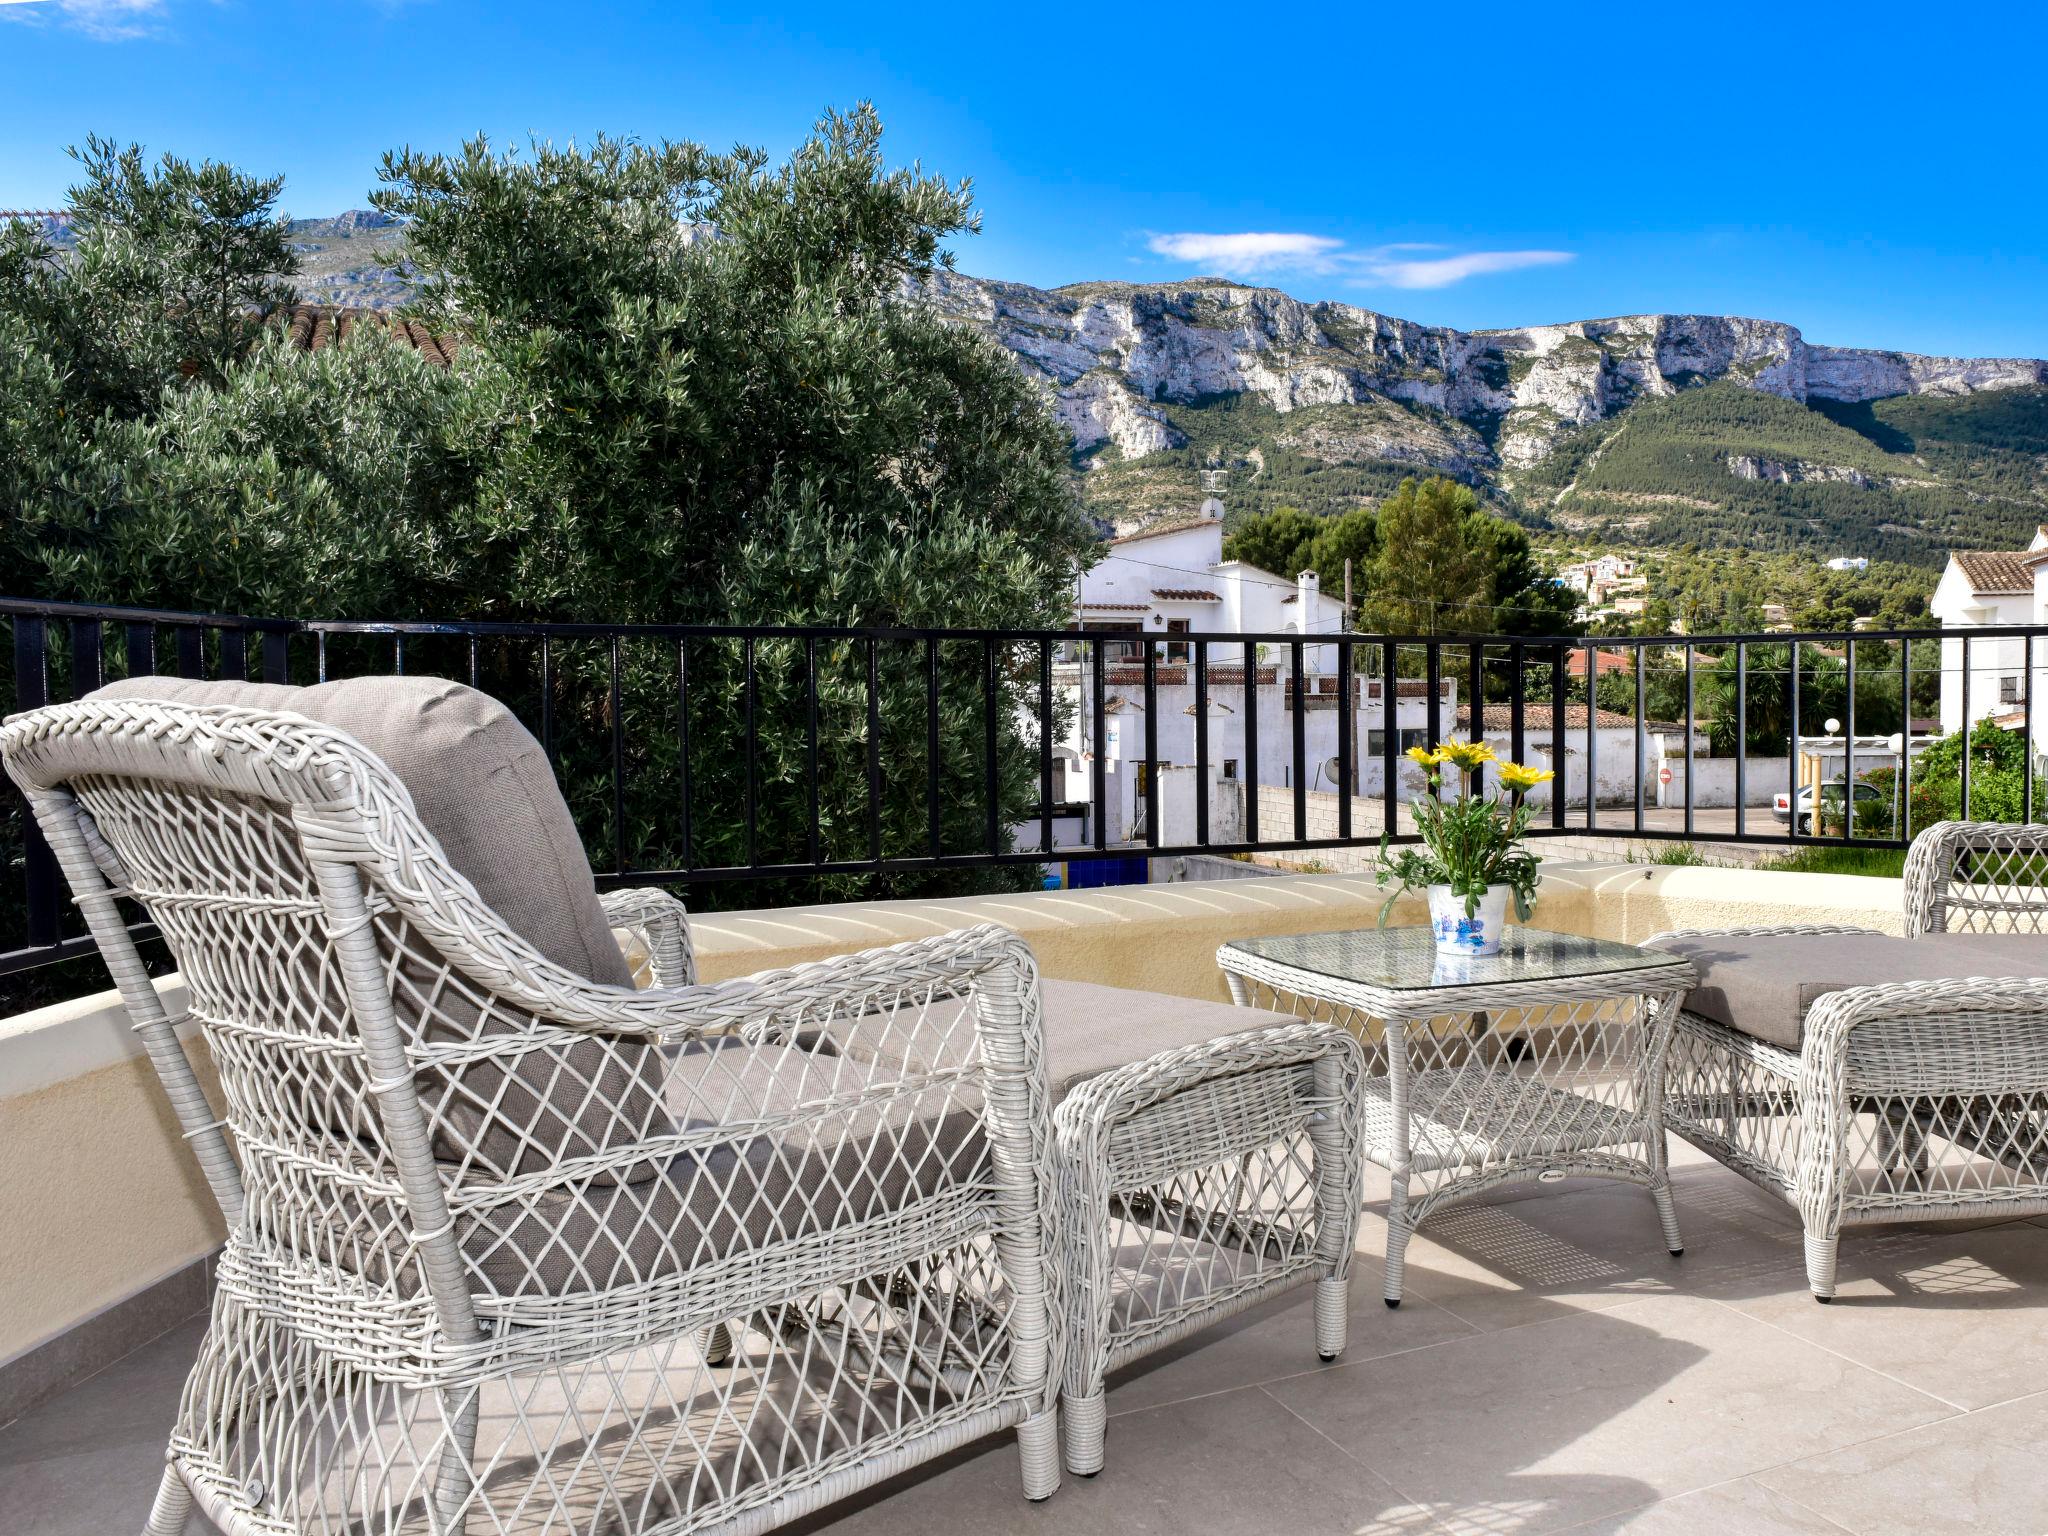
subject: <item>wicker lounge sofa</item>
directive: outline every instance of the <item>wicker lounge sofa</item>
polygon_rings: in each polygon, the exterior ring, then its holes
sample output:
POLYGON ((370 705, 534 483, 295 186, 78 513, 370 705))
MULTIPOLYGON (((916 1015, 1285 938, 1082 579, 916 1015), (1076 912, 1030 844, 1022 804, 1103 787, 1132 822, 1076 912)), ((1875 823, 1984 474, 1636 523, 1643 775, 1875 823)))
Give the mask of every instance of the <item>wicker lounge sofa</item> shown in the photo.
POLYGON ((544 756, 508 713, 481 695, 430 679, 358 680, 299 691, 141 679, 7 722, 0 751, 54 849, 230 1225, 210 1325, 186 1388, 148 1532, 181 1532, 194 1501, 229 1534, 762 1531, 996 1429, 1017 1428, 1031 1497, 1056 1487, 1060 1269, 1058 1183, 1035 962, 1021 939, 991 925, 733 982, 694 986, 681 908, 648 892, 599 900, 544 756), (162 929, 187 981, 226 1100, 216 1117, 125 927, 131 900, 162 929), (821 1031, 880 1016, 911 1049, 897 1066, 818 1048, 821 1031), (639 930, 655 985, 634 988, 612 926, 639 930))
POLYGON ((1667 1062, 1667 1127, 1797 1208, 1803 1221, 1809 1286, 1823 1303, 1835 1295, 1839 1231, 1848 1225, 2048 1211, 2048 827, 1948 821, 1916 836, 1906 862, 1904 938, 1846 925, 1675 931, 1646 942, 1687 955, 1701 974, 1678 1022, 1667 1062))

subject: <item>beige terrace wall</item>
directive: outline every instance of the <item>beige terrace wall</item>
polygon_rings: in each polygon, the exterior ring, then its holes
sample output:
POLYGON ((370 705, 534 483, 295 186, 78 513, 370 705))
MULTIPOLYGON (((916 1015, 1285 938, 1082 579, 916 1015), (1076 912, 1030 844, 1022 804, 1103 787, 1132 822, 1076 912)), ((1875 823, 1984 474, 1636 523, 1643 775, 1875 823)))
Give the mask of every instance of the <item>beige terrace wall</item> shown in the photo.
MULTIPOLYGON (((108 994, 0 1021, 0 1363, 210 1252, 223 1236, 210 1197, 114 999, 108 994)), ((1230 938, 1370 925, 1381 897, 1369 877, 1297 877, 930 901, 862 903, 706 915, 694 924, 703 974, 713 980, 989 921, 1013 927, 1031 941, 1046 975, 1200 997, 1227 996, 1212 956, 1230 938)), ((1851 877, 1585 863, 1546 865, 1535 922, 1550 929, 1638 941, 1661 929, 1813 920, 1858 922, 1898 931, 1900 883, 1851 877)), ((161 984, 174 1011, 183 1005, 175 979, 161 984)), ((210 1083, 203 1045, 190 1047, 210 1083)), ((1416 921, 1417 905, 1409 902, 1397 920, 1416 921)))

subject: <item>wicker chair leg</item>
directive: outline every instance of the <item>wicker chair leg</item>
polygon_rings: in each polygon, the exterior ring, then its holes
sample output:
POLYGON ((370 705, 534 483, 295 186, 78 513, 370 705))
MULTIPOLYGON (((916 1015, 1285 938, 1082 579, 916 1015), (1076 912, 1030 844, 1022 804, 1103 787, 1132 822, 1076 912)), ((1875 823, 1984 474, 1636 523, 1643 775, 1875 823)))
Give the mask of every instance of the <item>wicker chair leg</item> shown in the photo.
POLYGON ((1684 1254, 1684 1245, 1679 1226, 1673 1193, 1667 1178, 1652 1187, 1653 1199, 1669 1252, 1675 1257, 1684 1254))
POLYGON ((1103 1469, 1106 1425, 1106 1392, 1100 1385, 1091 1393, 1083 1397, 1063 1396, 1060 1428, 1063 1444, 1063 1460, 1067 1471, 1079 1477, 1093 1477, 1103 1469))
POLYGON ((1023 1488, 1026 1498, 1034 1503, 1045 1500, 1058 1490, 1060 1479, 1060 1460, 1058 1414, 1056 1409, 1047 1409, 1021 1422, 1018 1428, 1018 1440, 1021 1459, 1023 1488))
POLYGON ((183 1536, 194 1502, 190 1489, 175 1466, 167 1464, 143 1536, 183 1536))
POLYGON ((1323 1276, 1317 1280, 1314 1295, 1314 1324, 1317 1352, 1324 1362, 1334 1361, 1342 1354, 1348 1340, 1348 1276, 1323 1276))
POLYGON ((452 1394, 443 1396, 444 1410, 448 1416, 448 1432, 438 1460, 433 1497, 433 1536, 461 1536, 466 1524, 465 1512, 474 1486, 473 1460, 479 1420, 480 1390, 471 1387, 465 1397, 452 1394))
POLYGON ((1390 1212, 1384 1260, 1384 1279, 1383 1298, 1390 1309, 1399 1307, 1402 1297, 1406 1247, 1410 1236, 1410 1225, 1403 1211, 1390 1212))
POLYGON ((1821 1234, 1809 1229, 1805 1236, 1805 1254, 1810 1289, 1818 1301, 1825 1303, 1832 1301, 1836 1291, 1836 1272, 1839 1232, 1821 1234))
POLYGON ((727 1323, 716 1323, 702 1330, 698 1336, 699 1353, 705 1365, 714 1368, 720 1368, 730 1364, 736 1351, 736 1337, 732 1326, 727 1323))

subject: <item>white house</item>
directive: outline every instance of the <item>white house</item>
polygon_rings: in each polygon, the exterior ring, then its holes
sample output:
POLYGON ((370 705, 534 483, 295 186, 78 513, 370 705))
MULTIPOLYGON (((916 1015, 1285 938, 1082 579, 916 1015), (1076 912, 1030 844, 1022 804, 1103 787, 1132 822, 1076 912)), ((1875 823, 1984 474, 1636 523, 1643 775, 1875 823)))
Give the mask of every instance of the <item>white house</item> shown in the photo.
POLYGON ((1869 564, 1867 557, 1844 557, 1831 558, 1825 562, 1827 570, 1839 572, 1866 572, 1869 564))
MULTIPOLYGON (((1952 551, 1929 605, 1946 631, 2048 622, 2048 525, 2038 529, 2027 550, 2010 552, 1952 551)), ((2028 665, 2026 640, 2020 637, 1986 637, 1970 641, 1966 691, 1963 640, 1960 636, 1943 640, 1940 718, 1942 732, 1950 733, 1989 717, 2015 728, 2022 724, 2028 665)), ((2046 641, 2034 644, 2035 697, 2040 703, 2034 728, 2035 750, 2048 749, 2048 648, 2046 641)))
MULTIPOLYGON (((1243 561, 1222 559, 1222 502, 1212 497, 1195 513, 1109 540, 1107 555, 1079 579, 1075 624, 1082 631, 1162 635, 1258 633, 1335 634, 1344 624, 1342 601, 1321 594, 1315 572, 1285 575, 1264 571, 1243 561)), ((1310 647, 1303 661, 1308 671, 1326 675, 1336 669, 1335 647, 1310 647)), ((1211 659, 1227 659, 1219 648, 1211 659)))

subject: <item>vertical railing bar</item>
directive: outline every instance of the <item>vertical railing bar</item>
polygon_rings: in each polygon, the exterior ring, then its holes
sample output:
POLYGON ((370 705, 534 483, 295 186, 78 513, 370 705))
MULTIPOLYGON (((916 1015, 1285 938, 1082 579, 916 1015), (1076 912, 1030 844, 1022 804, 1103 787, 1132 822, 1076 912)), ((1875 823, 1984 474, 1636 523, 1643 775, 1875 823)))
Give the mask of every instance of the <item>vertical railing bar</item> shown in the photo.
MULTIPOLYGON (((1597 694, 1598 648, 1590 643, 1586 648, 1586 710, 1586 828, 1590 831, 1596 827, 1597 773, 1597 694)), ((1635 656, 1635 664, 1639 676, 1647 661, 1639 644, 1635 656)))
POLYGON ((1512 676, 1510 692, 1510 754, 1513 761, 1521 764, 1527 751, 1525 721, 1526 695, 1526 647, 1519 641, 1511 645, 1509 662, 1512 676))
POLYGON ((1902 706, 1901 760, 1896 778, 1898 801, 1896 809, 1897 835, 1910 844, 1912 835, 1910 790, 1911 778, 1911 755, 1913 740, 1913 720, 1911 700, 1911 638, 1905 637, 1900 640, 1900 694, 1902 706))
POLYGON ((983 641, 984 709, 984 802, 986 851, 992 856, 1001 853, 1001 839, 998 773, 997 765, 1000 687, 997 674, 998 658, 994 640, 985 636, 983 641))
POLYGON ((72 698, 80 698, 102 686, 104 679, 103 650, 103 625, 99 619, 74 620, 70 625, 71 641, 71 672, 72 698))
POLYGON ((1042 850, 1049 858, 1054 848, 1054 836, 1052 786, 1052 741, 1053 715, 1051 673, 1052 639, 1040 636, 1038 682, 1039 687, 1040 753, 1039 773, 1041 836, 1042 850))
POLYGON ((925 645, 926 678, 927 816, 927 842, 930 855, 935 859, 941 857, 943 846, 941 803, 942 751, 940 737, 940 646, 937 636, 929 636, 925 645))
POLYGON ((223 678, 239 682, 247 680, 247 632, 239 627, 223 626, 220 632, 220 673, 223 678))
POLYGON ((1440 696, 1442 683, 1440 650, 1436 642, 1428 640, 1425 644, 1425 721, 1429 747, 1433 749, 1441 743, 1443 731, 1440 696))
POLYGON ((289 682, 289 645, 290 635, 288 631, 272 629, 263 632, 261 661, 263 681, 270 684, 285 684, 289 682))
MULTIPOLYGON (((541 740, 545 754, 553 766, 559 767, 554 740, 553 717, 553 663, 551 639, 544 634, 541 641, 541 740)), ((325 632, 320 635, 320 676, 325 679, 325 632)))
POLYGON ((806 855, 810 863, 820 863, 823 857, 819 773, 818 651, 816 635, 805 639, 806 712, 805 719, 805 758, 807 783, 807 824, 806 855))
POLYGON ((1845 845, 1853 841, 1853 825, 1856 807, 1855 786, 1856 682, 1855 639, 1851 636, 1845 639, 1845 679, 1846 701, 1844 722, 1844 797, 1842 841, 1845 845))
POLYGON ((1552 704, 1551 731, 1551 766, 1555 775, 1551 797, 1551 821, 1554 831, 1567 828, 1568 802, 1568 757, 1566 735, 1567 682, 1569 646, 1561 642, 1556 648, 1551 680, 1552 704))
MULTIPOLYGON (((688 638, 679 636, 677 642, 677 680, 680 841, 681 865, 686 870, 694 867, 692 844, 689 669, 688 664, 688 638)), ((813 764, 812 783, 816 784, 815 764, 813 764)), ((813 830, 815 835, 817 820, 813 814, 813 830)), ((544 659, 547 645, 543 642, 544 659)))
MULTIPOLYGON (((1645 769, 1647 765, 1645 728, 1647 701, 1646 685, 1647 653, 1639 645, 1631 653, 1635 697, 1634 714, 1634 755, 1635 761, 1634 830, 1639 834, 1645 829, 1645 804, 1646 798, 1645 769)), ((1596 653, 1590 673, 1589 707, 1597 707, 1598 673, 1596 653)))
POLYGON ((1398 834, 1397 754, 1398 750, 1398 686, 1396 675, 1398 655, 1396 642, 1386 639, 1381 646, 1381 699, 1382 739, 1381 744, 1383 837, 1398 834))
POLYGON ((1795 639, 1788 642, 1788 668, 1787 681, 1790 735, 1788 769, 1791 790, 1788 820, 1788 835, 1796 842, 1799 836, 1799 800, 1801 788, 1800 731, 1800 685, 1799 642, 1795 639))
POLYGON ((154 675, 156 671, 154 652, 155 630, 152 624, 131 622, 125 625, 125 647, 128 673, 130 677, 154 675))
MULTIPOLYGON (((59 943, 61 929, 58 863, 35 818, 24 803, 22 813, 27 940, 31 947, 59 943)), ((15 677, 15 707, 19 712, 40 708, 49 702, 48 688, 46 620, 23 614, 12 621, 15 677)))
POLYGON ((1195 807, 1196 843, 1206 848, 1210 841, 1207 641, 1199 638, 1193 640, 1194 696, 1195 723, 1194 732, 1196 770, 1195 807))
POLYGON ((1293 697, 1293 717, 1291 721, 1291 738, 1293 801, 1293 839, 1299 842, 1307 839, 1307 798, 1306 727, 1307 707, 1304 641, 1297 639, 1290 643, 1290 687, 1293 697))
POLYGON ((879 672, 878 639, 869 635, 866 646, 866 765, 868 800, 867 804, 870 859, 879 865, 882 855, 880 731, 879 672))
POLYGON ((1475 640, 1469 647, 1469 666, 1468 683, 1471 709, 1468 739, 1475 743, 1483 743, 1485 736, 1484 710, 1485 706, 1485 667, 1484 644, 1475 640))
POLYGON ((757 657, 755 637, 750 634, 743 637, 741 643, 743 752, 742 763, 744 866, 751 866, 758 862, 759 833, 758 774, 759 743, 757 657))
POLYGON ((468 681, 471 688, 480 688, 480 649, 479 638, 475 633, 471 633, 468 638, 467 648, 468 660, 468 681))
POLYGON ((1689 638, 1685 645, 1685 711, 1682 729, 1681 753, 1685 769, 1684 804, 1684 831, 1689 841, 1695 829, 1695 812, 1694 751, 1691 739, 1695 729, 1696 709, 1695 646, 1689 638))
POLYGON ((1353 643, 1348 634, 1339 641, 1337 666, 1339 783, 1334 786, 1338 794, 1337 834, 1340 840, 1349 842, 1352 836, 1352 798, 1356 790, 1357 777, 1354 765, 1356 709, 1356 688, 1353 669, 1353 643))
POLYGON ((1156 670, 1157 644, 1149 634, 1144 639, 1143 695, 1144 717, 1143 737, 1145 760, 1144 774, 1145 781, 1146 844, 1156 848, 1160 843, 1158 820, 1159 816, 1156 670))
POLYGON ((1960 693, 1962 742, 1960 756, 1960 805, 1961 819, 1968 821, 1971 817, 1971 768, 1972 722, 1970 714, 1971 670, 1971 641, 1967 634, 1961 639, 1961 676, 1960 693))
POLYGON ((1104 643, 1099 635, 1089 642, 1092 691, 1091 710, 1092 748, 1090 793, 1091 797, 1092 842, 1097 851, 1108 847, 1106 833, 1106 660, 1104 643))
POLYGON ((1747 758, 1747 664, 1746 643, 1738 642, 1735 649, 1736 748, 1735 767, 1735 832, 1738 838, 1746 834, 1747 758))
POLYGON ((402 631, 394 633, 394 675, 403 676, 406 672, 407 646, 407 635, 402 631))
MULTIPOLYGON (((622 713, 621 640, 615 635, 610 644, 609 675, 610 746, 615 873, 623 874, 627 866, 624 785, 624 735, 622 713)), ((750 741, 749 762, 753 758, 750 741)))
POLYGON ((1257 656, 1255 643, 1248 640, 1243 645, 1244 660, 1243 689, 1245 760, 1242 772, 1244 839, 1249 845, 1259 842, 1260 822, 1260 782, 1258 764, 1257 656))
POLYGON ((328 639, 327 632, 323 630, 316 633, 316 681, 323 683, 328 680, 328 639))
MULTIPOLYGON (((2025 742, 2025 763, 2023 785, 2023 823, 2031 824, 2034 820, 2035 739, 2032 728, 2033 696, 2033 648, 2035 636, 2030 630, 2023 638, 2023 675, 2022 694, 2023 716, 2023 738, 2025 742)), ((1907 710, 1907 726, 1910 731, 1910 712, 1907 710)))

